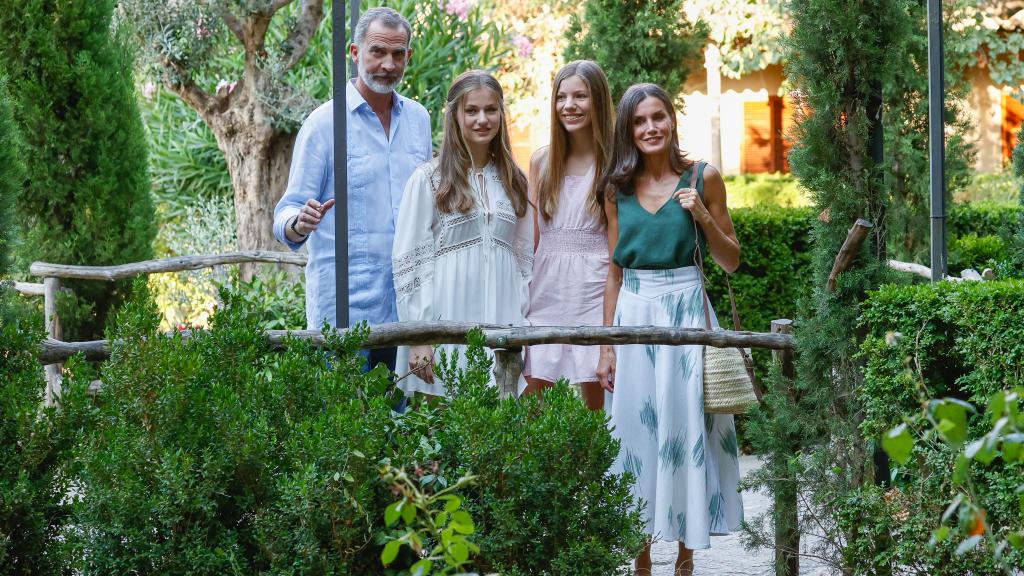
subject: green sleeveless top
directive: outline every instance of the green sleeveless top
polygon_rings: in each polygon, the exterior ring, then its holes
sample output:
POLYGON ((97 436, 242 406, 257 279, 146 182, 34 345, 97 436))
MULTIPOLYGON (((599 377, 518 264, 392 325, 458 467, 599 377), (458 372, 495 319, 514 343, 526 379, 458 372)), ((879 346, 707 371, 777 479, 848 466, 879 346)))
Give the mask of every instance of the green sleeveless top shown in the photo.
MULTIPOLYGON (((624 194, 620 191, 616 195, 618 218, 618 240, 613 256, 614 263, 622 268, 650 270, 673 269, 695 265, 694 254, 698 235, 690 212, 680 206, 677 200, 670 198, 653 214, 640 204, 635 193, 624 194)), ((706 163, 700 162, 696 187, 699 196, 703 202, 704 167, 706 163)), ((676 189, 689 186, 692 171, 697 164, 683 172, 676 189)), ((701 253, 707 255, 706 241, 700 233, 701 253)))

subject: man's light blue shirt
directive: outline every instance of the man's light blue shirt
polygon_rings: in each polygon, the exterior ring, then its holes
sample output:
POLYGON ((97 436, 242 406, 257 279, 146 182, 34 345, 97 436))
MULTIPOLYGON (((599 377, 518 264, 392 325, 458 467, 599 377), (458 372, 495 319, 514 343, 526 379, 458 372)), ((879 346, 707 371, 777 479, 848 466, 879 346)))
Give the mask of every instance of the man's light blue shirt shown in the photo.
MULTIPOLYGON (((391 259, 395 225, 406 181, 417 166, 432 158, 431 126, 428 111, 419 103, 394 93, 389 137, 385 137, 383 125, 353 83, 347 85, 349 289, 349 318, 352 325, 365 320, 371 325, 397 321, 391 259)), ((289 241, 285 235, 285 227, 311 197, 322 203, 334 197, 334 151, 332 101, 328 101, 313 111, 303 124, 297 136, 286 191, 275 208, 273 230, 278 240, 296 251, 302 244, 289 241)), ((335 251, 335 209, 331 208, 307 240, 309 257, 305 272, 307 329, 320 329, 325 318, 333 326, 336 320, 335 251)))

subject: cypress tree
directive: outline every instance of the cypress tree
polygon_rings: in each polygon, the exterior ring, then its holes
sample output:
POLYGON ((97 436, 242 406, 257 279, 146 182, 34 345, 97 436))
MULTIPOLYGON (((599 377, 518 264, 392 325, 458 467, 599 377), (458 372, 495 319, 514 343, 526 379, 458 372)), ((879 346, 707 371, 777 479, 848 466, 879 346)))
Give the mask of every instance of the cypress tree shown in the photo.
MULTIPOLYGON (((23 244, 17 260, 23 270, 33 259, 66 264, 107 265, 143 260, 152 256, 151 243, 155 233, 154 213, 150 197, 144 135, 134 93, 131 52, 118 33, 110 31, 115 0, 0 0, 0 29, 4 30, 4 40, 0 45, 0 61, 7 66, 18 125, 26 143, 27 184, 15 207, 23 244)), ((83 303, 76 314, 64 313, 65 337, 78 339, 99 337, 108 311, 122 300, 131 283, 67 282, 83 303)))
POLYGON ((0 148, 0 276, 5 275, 10 266, 13 239, 14 205, 24 179, 25 172, 21 156, 22 150, 21 138, 14 123, 9 98, 6 75, 0 70, 0 140, 3 144, 0 148))
POLYGON ((674 100, 692 68, 693 62, 699 58, 707 35, 707 27, 703 22, 691 23, 685 16, 682 0, 587 0, 582 18, 577 14, 573 15, 567 35, 566 60, 591 59, 601 65, 607 75, 613 99, 617 102, 628 87, 635 83, 648 82, 660 85, 674 100))
MULTIPOLYGON (((800 304, 795 330, 797 345, 797 374, 793 381, 772 373, 767 400, 748 426, 756 450, 765 457, 765 464, 750 483, 770 491, 782 505, 769 512, 777 526, 798 530, 797 509, 797 491, 805 492, 814 517, 831 519, 820 527, 827 531, 817 552, 833 561, 835 567, 852 567, 841 543, 851 541, 871 519, 863 518, 836 523, 847 496, 873 481, 872 448, 859 434, 860 413, 855 393, 862 379, 857 352, 861 338, 857 323, 860 303, 889 276, 884 261, 886 247, 883 220, 888 201, 881 168, 872 161, 868 143, 872 119, 868 112, 873 86, 891 86, 899 65, 914 26, 907 3, 902 0, 792 0, 793 29, 786 41, 787 75, 799 93, 796 141, 790 156, 791 169, 823 215, 812 228, 813 294, 800 304), (876 224, 850 267, 839 276, 834 290, 828 290, 828 279, 836 256, 858 217, 876 224)), ((772 535, 755 529, 767 526, 763 518, 752 523, 754 539, 760 543, 772 543, 772 535)), ((790 574, 785 566, 777 566, 777 573, 790 574)))

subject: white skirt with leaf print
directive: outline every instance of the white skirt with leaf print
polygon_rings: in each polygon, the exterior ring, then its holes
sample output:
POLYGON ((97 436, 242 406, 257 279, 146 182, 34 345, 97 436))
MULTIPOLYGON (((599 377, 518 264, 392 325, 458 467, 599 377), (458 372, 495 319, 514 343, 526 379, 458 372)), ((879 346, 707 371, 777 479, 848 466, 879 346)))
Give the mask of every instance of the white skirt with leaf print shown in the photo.
MULTIPOLYGON (((629 472, 635 477, 634 496, 646 503, 644 517, 648 533, 658 539, 683 542, 690 549, 710 548, 710 535, 728 534, 738 529, 743 517, 742 500, 737 488, 739 475, 737 443, 733 415, 705 415, 703 407, 703 346, 625 345, 616 347, 617 358, 614 393, 605 395, 612 433, 622 444, 612 472, 629 472)), ((704 327, 702 294, 696 266, 667 270, 623 270, 623 281, 616 308, 615 325, 627 326, 704 327)), ((712 311, 712 325, 719 325, 712 311)))

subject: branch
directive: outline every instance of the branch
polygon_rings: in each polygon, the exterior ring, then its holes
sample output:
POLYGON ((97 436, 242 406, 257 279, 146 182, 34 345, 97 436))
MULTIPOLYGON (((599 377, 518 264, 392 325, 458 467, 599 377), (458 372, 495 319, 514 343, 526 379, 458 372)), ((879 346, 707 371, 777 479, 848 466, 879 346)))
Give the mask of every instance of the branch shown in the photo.
POLYGON ((194 109, 209 124, 207 116, 212 96, 193 82, 189 73, 179 62, 163 55, 161 63, 164 67, 172 71, 178 82, 167 82, 168 88, 180 97, 194 109))
POLYGON ((827 291, 830 293, 835 291, 837 276, 848 268, 859 251, 869 231, 874 225, 860 217, 849 231, 847 237, 837 255, 827 281, 827 291))
MULTIPOLYGON (((272 16, 286 5, 290 4, 294 0, 274 0, 271 5, 269 11, 269 15, 272 16)), ((320 1, 322 5, 322 0, 320 0, 320 1)))
POLYGON ((241 44, 245 45, 245 39, 243 25, 239 17, 225 7, 218 10, 218 14, 232 33, 241 44))
POLYGON ((113 281, 142 274, 177 272, 221 265, 257 262, 288 264, 300 266, 305 265, 307 259, 306 255, 272 251, 242 251, 221 254, 197 256, 184 256, 112 266, 85 266, 54 264, 42 262, 34 262, 30 267, 30 273, 35 276, 59 278, 70 278, 113 281))
POLYGON ((286 69, 291 69, 306 54, 311 40, 318 28, 324 16, 323 7, 323 0, 302 0, 302 6, 300 16, 294 26, 289 32, 283 46, 284 55, 283 62, 286 69))
MULTIPOLYGON (((434 322, 402 322, 382 324, 373 327, 364 345, 366 349, 405 345, 434 344, 465 344, 467 332, 475 328, 482 328, 487 348, 507 349, 536 344, 569 343, 580 345, 626 344, 703 345, 719 347, 752 347, 776 349, 793 349, 796 342, 791 335, 680 328, 603 326, 599 327, 508 327, 493 325, 481 325, 469 322, 438 321, 434 322)), ((49 364, 62 361, 78 353, 84 353, 88 361, 104 360, 110 357, 111 347, 107 340, 69 343, 47 338, 41 345, 37 357, 41 364, 49 364)), ((315 346, 323 347, 326 339, 319 330, 271 330, 266 332, 267 342, 275 350, 284 349, 289 337, 311 341, 315 346)), ((183 339, 191 338, 192 332, 187 330, 179 333, 183 339)))

